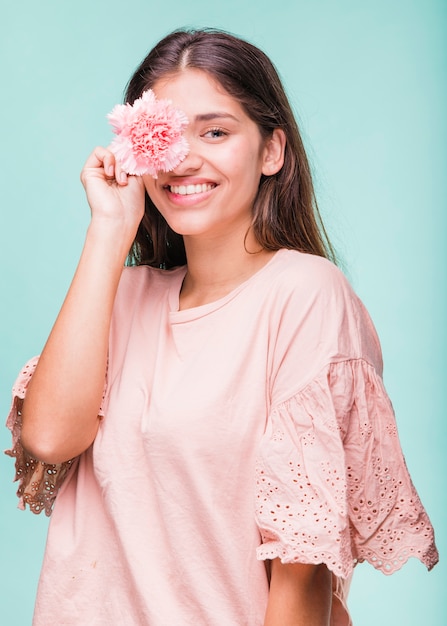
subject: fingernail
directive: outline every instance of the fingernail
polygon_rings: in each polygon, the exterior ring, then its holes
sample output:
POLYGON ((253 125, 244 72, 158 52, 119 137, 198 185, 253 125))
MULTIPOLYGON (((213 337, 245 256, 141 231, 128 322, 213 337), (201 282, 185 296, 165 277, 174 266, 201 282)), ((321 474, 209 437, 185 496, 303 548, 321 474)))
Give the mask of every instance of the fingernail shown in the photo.
POLYGON ((119 176, 121 184, 122 183, 126 183, 127 181, 127 175, 126 173, 122 171, 119 176))

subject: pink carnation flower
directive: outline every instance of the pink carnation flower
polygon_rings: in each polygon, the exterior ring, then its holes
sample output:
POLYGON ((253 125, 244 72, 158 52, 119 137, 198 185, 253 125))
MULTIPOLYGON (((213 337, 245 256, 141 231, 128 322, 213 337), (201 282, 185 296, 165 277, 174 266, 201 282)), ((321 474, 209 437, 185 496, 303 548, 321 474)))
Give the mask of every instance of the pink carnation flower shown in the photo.
POLYGON ((112 141, 110 148, 120 162, 123 170, 127 173, 133 175, 149 174, 156 178, 159 171, 167 172, 173 169, 185 158, 189 151, 189 147, 183 132, 189 121, 184 113, 173 106, 171 101, 164 99, 158 100, 152 90, 148 89, 141 97, 135 100, 133 104, 116 105, 107 116, 117 137, 112 141))

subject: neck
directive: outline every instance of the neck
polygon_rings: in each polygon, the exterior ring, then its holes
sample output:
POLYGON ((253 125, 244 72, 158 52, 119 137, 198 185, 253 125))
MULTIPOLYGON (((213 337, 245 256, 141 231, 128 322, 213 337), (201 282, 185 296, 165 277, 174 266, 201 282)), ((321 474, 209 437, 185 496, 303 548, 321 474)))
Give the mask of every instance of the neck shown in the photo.
POLYGON ((263 267, 274 253, 261 248, 250 232, 245 241, 238 240, 231 242, 227 239, 223 241, 196 239, 184 236, 188 270, 184 280, 180 296, 180 309, 185 309, 209 303, 222 298, 263 267))

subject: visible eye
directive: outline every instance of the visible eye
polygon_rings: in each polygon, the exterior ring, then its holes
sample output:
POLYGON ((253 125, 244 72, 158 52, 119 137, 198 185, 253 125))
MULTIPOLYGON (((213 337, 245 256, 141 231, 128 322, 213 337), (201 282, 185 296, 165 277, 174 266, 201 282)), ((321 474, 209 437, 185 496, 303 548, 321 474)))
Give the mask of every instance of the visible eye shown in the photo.
POLYGON ((207 138, 216 139, 221 138, 229 134, 222 129, 217 127, 207 130, 202 136, 207 138))

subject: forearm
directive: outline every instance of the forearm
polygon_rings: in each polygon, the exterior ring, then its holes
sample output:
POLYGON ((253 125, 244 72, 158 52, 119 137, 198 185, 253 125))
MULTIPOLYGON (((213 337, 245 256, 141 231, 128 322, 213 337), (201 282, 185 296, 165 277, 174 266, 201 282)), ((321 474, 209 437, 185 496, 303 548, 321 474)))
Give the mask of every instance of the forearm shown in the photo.
POLYGON ((98 412, 103 392, 107 358, 109 329, 115 295, 129 244, 114 224, 99 224, 92 223, 89 228, 80 261, 66 298, 43 351, 27 393, 22 412, 23 425, 21 441, 30 454, 47 462, 56 463, 72 458, 88 447, 95 437, 98 425, 98 412))
POLYGON ((314 566, 310 565, 294 564, 282 565, 278 558, 272 561, 270 591, 264 626, 329 626, 330 622, 332 590, 332 580, 330 571, 323 565, 314 566))

